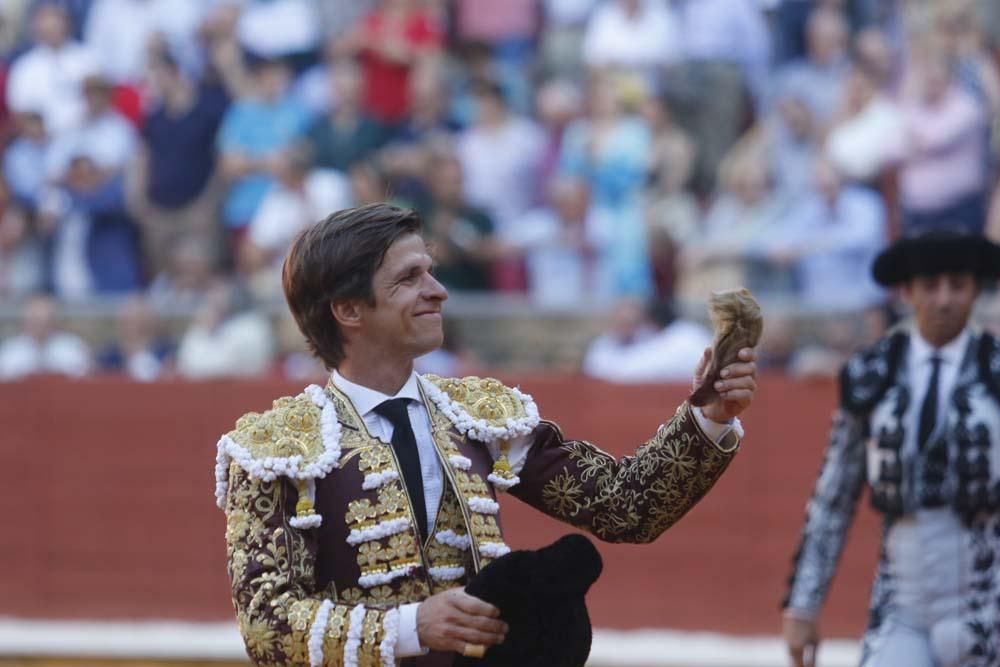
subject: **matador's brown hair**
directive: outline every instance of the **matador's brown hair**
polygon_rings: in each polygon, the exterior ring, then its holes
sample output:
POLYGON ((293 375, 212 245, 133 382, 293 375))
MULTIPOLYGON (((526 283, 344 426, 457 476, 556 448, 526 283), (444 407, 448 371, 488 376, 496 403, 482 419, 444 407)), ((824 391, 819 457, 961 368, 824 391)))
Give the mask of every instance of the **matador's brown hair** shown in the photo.
POLYGON ((337 212, 297 235, 286 256, 282 271, 282 285, 289 308, 310 349, 329 369, 336 368, 343 359, 344 336, 330 308, 333 303, 356 300, 374 305, 373 276, 382 263, 389 247, 403 235, 420 232, 421 220, 414 211, 383 203, 377 203, 337 212))

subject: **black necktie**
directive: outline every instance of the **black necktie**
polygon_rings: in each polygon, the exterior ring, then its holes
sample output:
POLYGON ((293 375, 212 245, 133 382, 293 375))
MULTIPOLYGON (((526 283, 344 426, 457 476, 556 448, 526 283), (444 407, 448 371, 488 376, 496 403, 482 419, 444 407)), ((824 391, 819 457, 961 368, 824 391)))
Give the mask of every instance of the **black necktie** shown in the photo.
POLYGON ((427 528, 427 515, 419 453, 417 445, 408 414, 407 405, 410 399, 404 398, 397 398, 385 401, 376 407, 373 411, 389 420, 393 426, 391 442, 400 465, 402 477, 408 491, 414 514, 418 523, 418 531, 425 536, 427 528))
POLYGON ((942 359, 936 355, 931 358, 932 370, 927 389, 920 411, 918 437, 918 446, 921 450, 925 450, 935 425, 937 416, 938 388, 940 370, 942 359))

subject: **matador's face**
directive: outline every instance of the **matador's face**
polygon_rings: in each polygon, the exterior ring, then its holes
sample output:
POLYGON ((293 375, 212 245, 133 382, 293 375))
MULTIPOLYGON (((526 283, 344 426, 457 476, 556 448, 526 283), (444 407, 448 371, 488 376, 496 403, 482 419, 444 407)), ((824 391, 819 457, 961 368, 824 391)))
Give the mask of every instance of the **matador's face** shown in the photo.
POLYGON ((442 304, 448 297, 446 289, 431 275, 432 261, 423 238, 416 234, 407 234, 396 241, 389 247, 382 264, 373 275, 374 306, 365 306, 362 310, 362 325, 366 344, 384 348, 386 356, 396 357, 401 354, 414 358, 438 348, 443 343, 442 304))

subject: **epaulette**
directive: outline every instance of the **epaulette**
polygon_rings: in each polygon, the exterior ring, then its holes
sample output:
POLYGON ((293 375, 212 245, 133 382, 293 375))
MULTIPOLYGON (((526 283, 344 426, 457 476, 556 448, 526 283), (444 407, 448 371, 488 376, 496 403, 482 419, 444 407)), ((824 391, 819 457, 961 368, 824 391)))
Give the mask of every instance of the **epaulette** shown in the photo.
POLYGON ((979 369, 982 380, 996 399, 1000 402, 1000 344, 991 334, 983 333, 980 339, 978 354, 979 369))
POLYGON ((475 440, 486 442, 502 441, 530 433, 539 423, 538 410, 532 398, 515 388, 507 387, 496 379, 471 376, 462 378, 443 378, 429 374, 421 376, 422 385, 426 394, 449 419, 461 434, 475 440))
POLYGON ((870 411, 885 394, 892 385, 908 341, 908 334, 903 331, 899 331, 881 339, 871 347, 856 353, 847 361, 840 374, 840 396, 842 408, 855 415, 862 415, 870 411))
POLYGON ((218 442, 216 469, 216 499, 220 509, 225 507, 230 462, 236 462, 253 480, 271 481, 283 476, 296 481, 300 489, 300 506, 292 523, 304 528, 319 525, 320 517, 312 512, 310 482, 323 477, 338 465, 340 454, 340 425, 334 405, 320 387, 311 384, 300 395, 275 399, 271 410, 261 413, 247 413, 237 421, 236 428, 225 435, 218 442))

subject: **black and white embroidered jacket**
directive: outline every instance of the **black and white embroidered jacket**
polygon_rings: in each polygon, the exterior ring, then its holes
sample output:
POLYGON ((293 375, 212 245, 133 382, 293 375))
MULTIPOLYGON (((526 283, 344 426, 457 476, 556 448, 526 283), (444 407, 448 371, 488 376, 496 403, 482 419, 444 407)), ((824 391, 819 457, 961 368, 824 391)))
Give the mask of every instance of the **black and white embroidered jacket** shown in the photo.
MULTIPOLYGON (((1000 565, 993 567, 1000 554, 1000 383, 1000 344, 988 334, 971 331, 959 366, 957 379, 933 438, 922 448, 903 447, 908 430, 918 428, 910 406, 922 388, 913 386, 906 363, 911 334, 905 329, 889 334, 872 347, 853 356, 842 371, 840 383, 840 405, 834 415, 832 431, 814 492, 807 506, 807 515, 784 603, 785 608, 816 614, 827 595, 863 487, 869 485, 871 504, 884 516, 884 537, 896 521, 923 509, 951 509, 959 519, 955 524, 970 552, 971 584, 963 604, 963 621, 976 639, 964 666, 997 665, 1000 639, 1000 565)), ((883 541, 882 556, 872 594, 866 649, 870 650, 878 640, 883 621, 894 607, 892 570, 883 541)))

